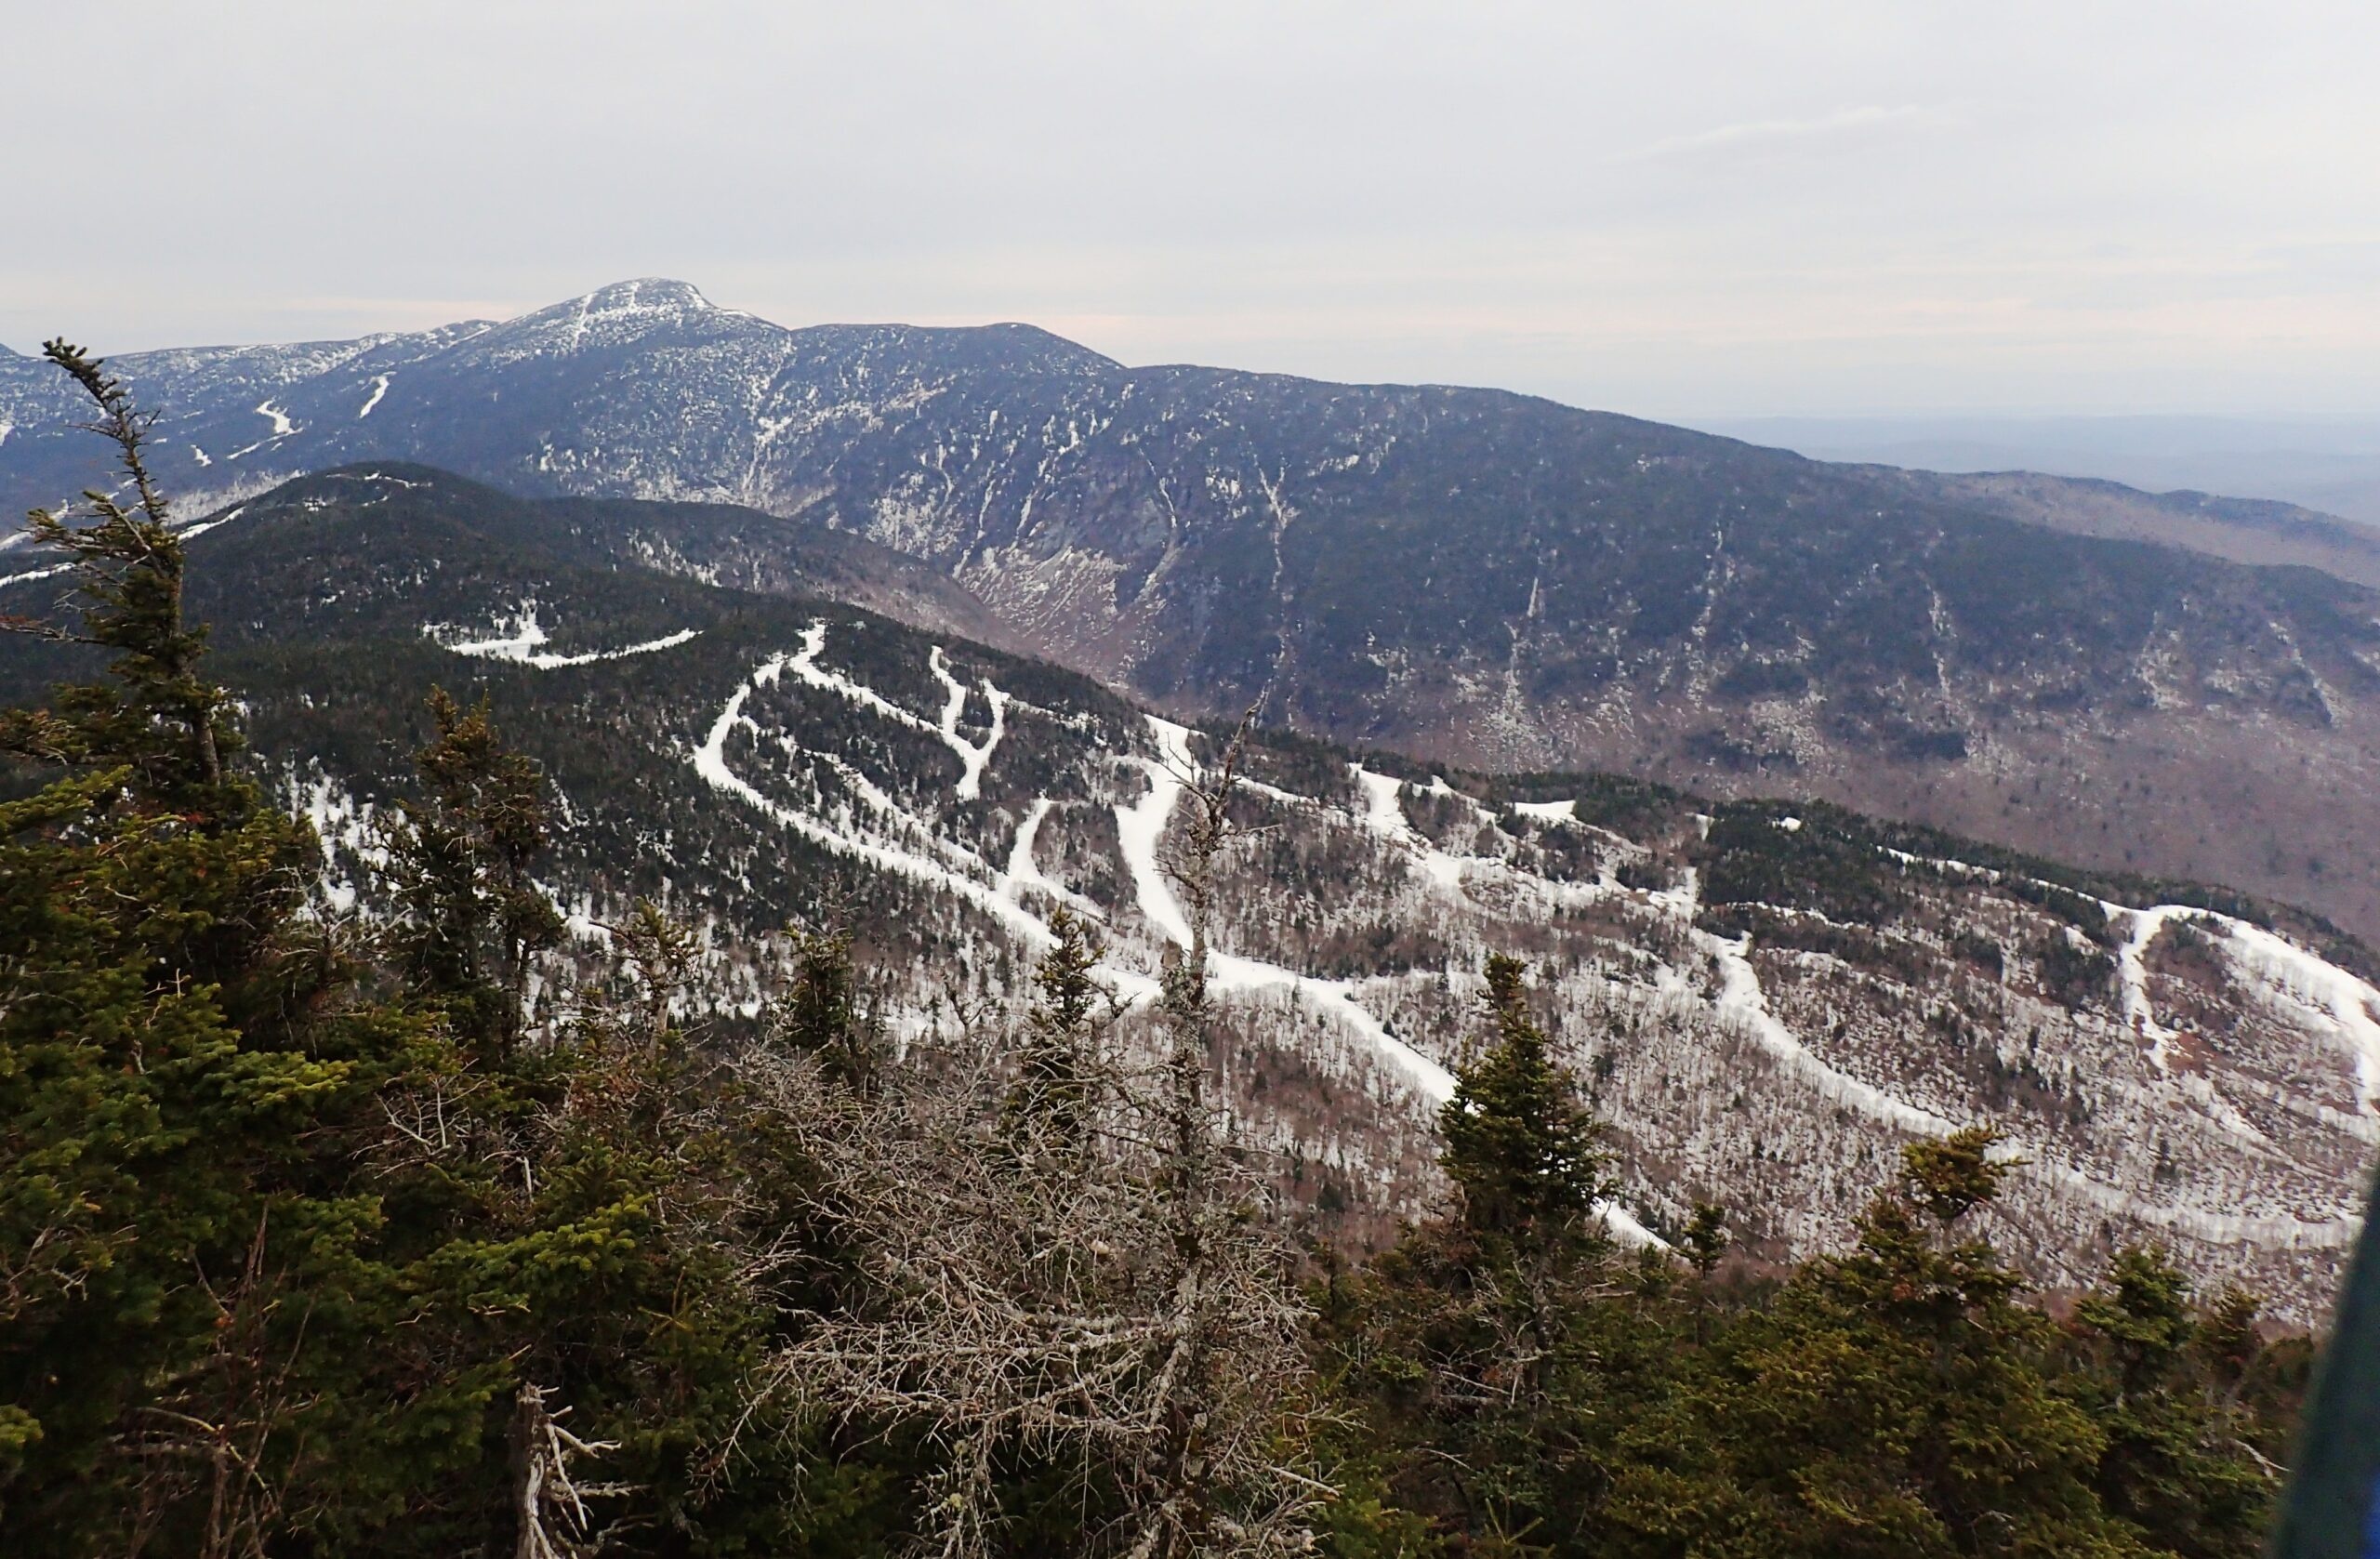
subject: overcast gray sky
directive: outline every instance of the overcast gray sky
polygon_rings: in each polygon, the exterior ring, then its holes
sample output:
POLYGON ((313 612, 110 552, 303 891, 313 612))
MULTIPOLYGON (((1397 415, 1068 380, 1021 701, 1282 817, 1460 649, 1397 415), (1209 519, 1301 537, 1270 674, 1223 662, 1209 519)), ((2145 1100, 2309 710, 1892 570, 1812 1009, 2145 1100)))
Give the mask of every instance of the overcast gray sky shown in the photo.
POLYGON ((2380 416, 2380 5, 2352 3, 1597 3, 1072 5, 406 0, 404 4, 0 0, 9 90, 0 100, 0 339, 21 350, 60 330, 106 349, 337 336, 520 311, 628 275, 671 274, 778 322, 1032 320, 1130 362, 1195 361, 1338 378, 1486 382, 1658 416, 1926 410, 2380 416))

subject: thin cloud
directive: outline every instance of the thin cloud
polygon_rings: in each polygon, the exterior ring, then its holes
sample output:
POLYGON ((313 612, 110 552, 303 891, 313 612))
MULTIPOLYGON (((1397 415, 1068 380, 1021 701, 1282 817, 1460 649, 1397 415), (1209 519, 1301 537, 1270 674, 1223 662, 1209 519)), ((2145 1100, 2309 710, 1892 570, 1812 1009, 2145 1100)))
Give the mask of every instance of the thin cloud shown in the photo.
POLYGON ((1608 160, 1615 163, 1638 162, 1699 152, 1762 147, 1858 134, 1918 118, 1922 111, 1914 105, 1886 106, 1866 105, 1811 119, 1775 119, 1732 123, 1699 132, 1666 139, 1614 155, 1608 160))

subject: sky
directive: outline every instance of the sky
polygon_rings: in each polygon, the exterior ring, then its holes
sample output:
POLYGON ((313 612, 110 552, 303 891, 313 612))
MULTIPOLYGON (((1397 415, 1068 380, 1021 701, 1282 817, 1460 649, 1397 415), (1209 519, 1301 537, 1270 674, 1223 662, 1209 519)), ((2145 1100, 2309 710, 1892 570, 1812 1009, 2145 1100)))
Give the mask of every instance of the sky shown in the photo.
POLYGON ((779 323, 1031 321, 1132 363, 1186 361, 1343 379, 1488 383, 1664 418, 1933 413, 2380 417, 2380 5, 2355 3, 1368 3, 964 5, 472 0, 0 2, 10 89, 0 97, 0 340, 20 350, 60 332, 101 350, 325 337, 516 313, 626 277, 666 274, 779 323))

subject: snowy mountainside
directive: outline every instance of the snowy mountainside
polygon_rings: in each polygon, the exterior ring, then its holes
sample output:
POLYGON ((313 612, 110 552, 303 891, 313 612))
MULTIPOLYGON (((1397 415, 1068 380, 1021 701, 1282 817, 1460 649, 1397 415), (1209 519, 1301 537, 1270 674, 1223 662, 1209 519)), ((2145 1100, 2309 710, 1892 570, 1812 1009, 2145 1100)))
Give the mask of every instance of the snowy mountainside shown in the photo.
MULTIPOLYGON (((1838 1240, 1909 1134, 1997 1120, 2025 1159, 1998 1229, 2044 1282, 2079 1281, 2124 1239, 2162 1238, 2208 1281, 2242 1276, 2304 1317, 2329 1293, 2380 1133, 2380 1001, 2369 952, 2320 921, 2218 891, 2090 872, 1818 804, 1712 800, 1612 775, 1468 773, 1276 733, 1253 748, 1222 904, 1216 977, 1236 1023, 1216 1057, 1244 1130, 1349 1240, 1375 1237, 1433 1194, 1431 1115, 1479 1030, 1480 961, 1492 949, 1528 958, 1548 1020, 1612 1128, 1620 1223, 1674 1231, 1695 1199, 1720 1199, 1758 1250, 1779 1257, 1838 1240)), ((661 898, 710 937, 709 990, 729 1010, 759 999, 773 931, 841 904, 908 1031, 1012 1011, 1059 905, 1095 919, 1118 991, 1144 1001, 1182 913, 1162 868, 1183 779, 1217 760, 1216 737, 1157 719, 1082 676, 821 598, 755 594, 557 548, 544 507, 516 502, 407 467, 307 478, 192 532, 192 610, 216 623, 217 668, 240 693, 262 772, 319 826, 350 905, 374 898, 372 819, 403 792, 429 686, 489 693, 504 727, 552 776, 560 829, 546 885, 590 938, 635 895, 661 898)), ((65 667, 56 648, 12 641, 0 667, 12 696, 65 667)), ((0 610, 41 608, 47 581, 0 584, 0 610)))
MULTIPOLYGON (((1713 795, 1801 794, 1993 838, 2096 866, 2232 881, 2380 932, 2380 593, 2320 569, 2244 567, 2210 531, 2143 529, 2151 505, 2029 489, 2023 501, 1486 390, 1342 385, 1194 367, 1130 368, 1032 327, 781 326, 712 303, 683 282, 625 281, 512 320, 343 343, 126 354, 114 363, 160 411, 159 475, 200 510, 293 473, 371 457, 423 460, 522 494, 732 503, 904 551, 983 605, 941 626, 1091 672, 1184 720, 1242 707, 1261 694, 1281 725, 1488 770, 1551 767, 1623 771, 1713 795)), ((19 505, 52 502, 105 471, 46 364, 0 358, 0 483, 19 505)), ((762 588, 786 530, 721 560, 654 545, 623 560, 762 588)))

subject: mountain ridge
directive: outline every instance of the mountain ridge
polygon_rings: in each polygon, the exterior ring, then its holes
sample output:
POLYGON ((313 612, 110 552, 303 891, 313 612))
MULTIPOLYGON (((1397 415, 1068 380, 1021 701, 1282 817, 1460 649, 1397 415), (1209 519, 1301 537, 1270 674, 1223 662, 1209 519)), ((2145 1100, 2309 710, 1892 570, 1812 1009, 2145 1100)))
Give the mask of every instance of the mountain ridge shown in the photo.
MULTIPOLYGON (((1215 982, 1234 1018, 1217 1074, 1246 1132, 1339 1205, 1351 1240, 1377 1239, 1432 1196, 1432 1115, 1472 1030, 1485 951, 1530 960, 1563 1054, 1589 1082, 1621 1158, 1620 1228, 1674 1235, 1698 1197, 1731 1186, 1747 1249, 1781 1259, 1836 1242, 1904 1139, 1988 1115, 2038 1164, 2018 1176, 1993 1226, 2049 1282, 2082 1282, 2122 1237, 2164 1237, 2204 1273, 2257 1282, 2285 1314, 2309 1314, 2334 1279, 2370 1143, 2380 1140, 2380 1002, 2368 949, 2286 909, 2187 885, 2122 880, 1797 800, 1709 800, 1640 781, 1588 774, 1483 775, 1260 733, 1237 815, 1250 829, 1222 884, 1215 982)), ((587 938, 641 896, 660 900, 704 932, 702 990, 731 1011, 758 998, 750 947, 839 904, 860 932, 898 1027, 921 1032, 959 999, 996 1011, 1027 999, 1030 959, 1056 906, 1092 916, 1106 944, 1105 976, 1129 998, 1152 989, 1180 911, 1161 868, 1183 781, 1217 760, 1218 738, 1153 717, 1082 674, 895 623, 837 600, 709 584, 595 549, 556 523, 555 509, 418 468, 384 464, 314 474, 189 527, 192 612, 215 623, 212 666, 241 698, 260 770, 276 796, 314 819, 341 895, 324 913, 368 912, 377 891, 374 822, 403 789, 430 684, 490 694, 509 737, 546 766, 559 827, 544 886, 587 938), (915 971, 962 971, 949 992, 915 971)), ((23 696, 79 652, 20 638, 0 642, 0 683, 23 696)), ((11 575, 0 607, 40 607, 34 584, 11 575)))
MULTIPOLYGON (((138 391, 178 412, 160 428, 169 483, 191 489, 228 467, 259 488, 284 468, 404 456, 530 494, 729 502, 866 537, 942 571, 987 604, 1021 646, 1103 678, 1187 719, 1266 699, 1273 720, 1352 743, 1410 749, 1474 767, 1620 769, 1724 795, 1788 789, 2115 866, 2225 879, 2380 931, 2380 789, 2379 609, 2368 588, 2314 571, 2260 568, 2132 539, 2070 535, 1900 479, 1498 390, 1347 386, 1197 367, 1131 369, 1028 327, 780 327, 711 305, 692 288, 626 282, 499 325, 410 336, 348 355, 310 349, 241 368, 123 360, 138 391)), ((17 364, 0 377, 0 414, 27 426, 0 447, 0 482, 63 484, 64 429, 20 416, 17 364)))

